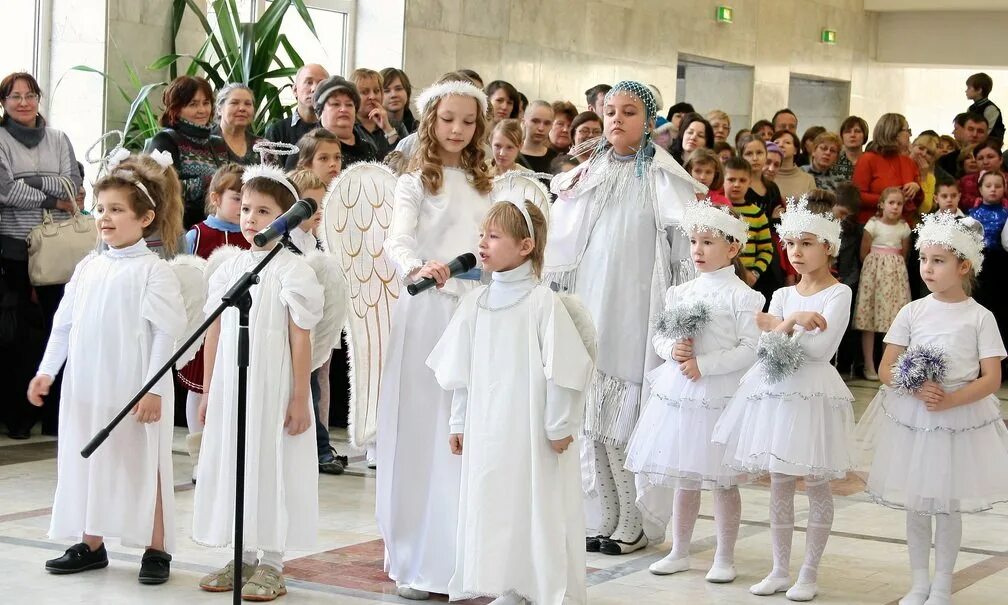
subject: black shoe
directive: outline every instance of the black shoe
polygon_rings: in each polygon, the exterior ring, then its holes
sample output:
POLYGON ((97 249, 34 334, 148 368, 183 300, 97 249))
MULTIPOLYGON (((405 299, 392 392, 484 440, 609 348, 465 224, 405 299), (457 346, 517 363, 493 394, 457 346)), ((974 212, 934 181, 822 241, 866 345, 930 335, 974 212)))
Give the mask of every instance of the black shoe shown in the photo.
POLYGON ((9 438, 16 440, 26 440, 30 438, 30 429, 9 429, 7 434, 9 438))
POLYGON ((169 579, 171 555, 165 552, 154 549, 147 549, 144 553, 141 560, 141 566, 138 579, 141 584, 160 584, 164 583, 169 579))
POLYGON ((628 554, 647 547, 648 541, 642 530, 639 537, 632 542, 626 542, 609 538, 602 538, 600 541, 600 553, 610 555, 619 555, 628 554))
POLYGON ((599 535, 597 536, 586 537, 586 552, 590 552, 592 553, 600 551, 600 541, 606 537, 599 535))
POLYGON ((319 472, 326 474, 339 475, 343 474, 345 469, 348 464, 348 456, 338 456, 334 447, 329 446, 328 451, 319 457, 318 463, 319 465, 319 472))
POLYGON ((54 574, 71 574, 94 569, 104 568, 108 566, 107 552, 103 543, 97 550, 93 551, 84 543, 79 543, 67 549, 63 556, 46 561, 44 569, 54 574))

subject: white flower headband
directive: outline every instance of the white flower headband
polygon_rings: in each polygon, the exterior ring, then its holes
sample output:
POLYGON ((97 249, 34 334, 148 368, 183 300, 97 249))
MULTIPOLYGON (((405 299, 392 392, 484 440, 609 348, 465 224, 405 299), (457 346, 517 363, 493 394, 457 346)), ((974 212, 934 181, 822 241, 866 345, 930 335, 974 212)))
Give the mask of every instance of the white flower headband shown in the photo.
POLYGON ((469 82, 447 81, 432 86, 422 91, 415 100, 422 116, 436 100, 449 96, 468 96, 474 98, 478 103, 481 116, 487 113, 488 101, 485 92, 469 82))
MULTIPOLYGON (((122 146, 123 136, 122 131, 114 130, 102 135, 85 153, 85 159, 92 164, 99 160, 94 159, 92 152, 111 136, 119 136, 119 141, 116 145, 101 161, 109 175, 113 175, 129 182, 144 194, 153 209, 157 210, 157 205, 149 191, 139 177, 131 170, 117 168, 122 163, 132 156, 131 152, 122 146)), ((156 150, 148 154, 164 171, 173 165, 172 155, 166 151, 156 150)))
POLYGON ((691 201, 686 204, 680 229, 688 235, 694 231, 700 232, 713 231, 721 235, 731 237, 744 247, 748 241, 748 224, 741 218, 732 215, 728 209, 714 205, 709 199, 691 201))
MULTIPOLYGON (((266 162, 246 167, 243 172, 242 177, 243 184, 255 178, 265 178, 278 183, 286 188, 292 195, 295 201, 301 198, 296 189, 286 176, 282 169, 278 166, 266 162)), ((253 151, 261 155, 274 155, 281 156, 297 154, 300 150, 296 145, 280 142, 274 142, 262 139, 253 146, 253 151)))
POLYGON ((916 229, 918 236, 915 246, 918 251, 927 246, 937 246, 950 250, 960 258, 971 261, 974 271, 978 274, 982 268, 984 243, 983 237, 963 221, 957 220, 953 212, 939 212, 931 214, 924 215, 921 222, 916 229))
POLYGON ((841 223, 833 217, 811 212, 808 208, 808 198, 803 195, 800 199, 788 198, 786 205, 786 210, 781 216, 781 221, 777 231, 781 238, 787 237, 800 238, 802 233, 814 234, 820 241, 829 245, 829 255, 834 256, 838 255, 841 239, 841 223))

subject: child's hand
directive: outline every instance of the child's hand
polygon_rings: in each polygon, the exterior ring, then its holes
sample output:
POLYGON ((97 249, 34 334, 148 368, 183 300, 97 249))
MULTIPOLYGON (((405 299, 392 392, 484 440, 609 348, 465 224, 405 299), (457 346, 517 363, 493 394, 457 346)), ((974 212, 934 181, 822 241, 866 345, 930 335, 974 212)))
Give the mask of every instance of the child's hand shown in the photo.
POLYGON ((198 417, 201 424, 206 425, 206 416, 208 408, 208 393, 205 392, 200 395, 200 401, 198 411, 198 417))
POLYGON ((759 278, 758 274, 751 270, 748 270, 744 272, 746 282, 748 286, 753 287, 759 278))
POLYGON ((158 422, 161 417, 161 397, 150 393, 142 397, 140 401, 134 407, 131 413, 136 416, 137 423, 151 423, 158 422))
POLYGON ((434 261, 428 261, 416 273, 416 278, 424 278, 426 277, 433 278, 436 282, 438 288, 444 287, 445 283, 451 276, 451 272, 447 265, 434 261))
POLYGON ((790 319, 794 322, 795 325, 800 326, 807 331, 813 331, 817 329, 824 331, 827 329, 827 323, 825 318, 819 313, 806 311, 808 312, 797 312, 791 315, 790 319))
POLYGON ((757 327, 763 332, 769 332, 774 330, 781 322, 778 318, 768 313, 758 312, 755 316, 757 327))
POLYGON ((689 358, 687 361, 680 363, 680 370, 682 374, 692 381, 695 381, 699 379, 701 375, 695 358, 689 358))
POLYGON ((693 339, 679 339, 674 345, 672 351, 672 357, 675 362, 683 362, 693 357, 693 339))
POLYGON ((568 436, 558 440, 550 440, 550 445, 552 449, 555 453, 560 454, 564 453, 569 447, 573 441, 573 436, 568 436))
POLYGON ((51 386, 53 382, 53 377, 46 374, 37 374, 29 383, 27 395, 29 402, 36 406, 42 406, 44 402, 43 397, 49 394, 51 386))
POLYGON ((944 390, 940 384, 932 381, 926 381, 915 394, 926 406, 929 411, 940 411, 948 408, 942 406, 946 399, 944 390))
POLYGON ((463 433, 451 433, 449 439, 449 443, 452 454, 457 455, 461 455, 463 451, 463 433))
POLYGON ((292 397, 287 407, 287 412, 284 425, 289 435, 294 436, 304 433, 311 425, 312 417, 312 413, 308 408, 305 398, 297 397, 292 397))

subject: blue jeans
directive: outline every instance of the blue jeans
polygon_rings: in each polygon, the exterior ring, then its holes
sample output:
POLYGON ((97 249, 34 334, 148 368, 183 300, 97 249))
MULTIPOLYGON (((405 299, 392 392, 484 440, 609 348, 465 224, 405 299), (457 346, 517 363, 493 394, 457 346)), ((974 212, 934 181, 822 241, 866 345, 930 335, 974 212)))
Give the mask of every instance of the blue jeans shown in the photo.
POLYGON ((328 427, 323 426, 320 420, 319 401, 321 396, 318 375, 319 370, 311 372, 310 381, 310 388, 313 405, 318 456, 320 460, 324 454, 328 456, 330 449, 329 436, 328 427))

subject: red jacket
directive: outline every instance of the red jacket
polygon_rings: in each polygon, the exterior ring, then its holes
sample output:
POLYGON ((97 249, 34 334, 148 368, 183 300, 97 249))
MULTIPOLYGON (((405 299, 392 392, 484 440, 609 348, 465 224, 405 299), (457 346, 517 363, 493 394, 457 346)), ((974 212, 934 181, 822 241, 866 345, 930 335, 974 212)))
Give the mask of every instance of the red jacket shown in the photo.
MULTIPOLYGON (((851 181, 860 190, 861 204, 858 216, 858 222, 863 225, 876 213, 881 192, 889 187, 900 187, 909 182, 919 182, 919 169, 913 160, 904 155, 884 156, 874 152, 866 152, 857 160, 851 181)), ((912 214, 917 206, 917 198, 922 197, 920 192, 916 199, 907 201, 904 207, 904 215, 912 214)))

